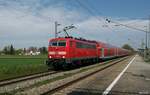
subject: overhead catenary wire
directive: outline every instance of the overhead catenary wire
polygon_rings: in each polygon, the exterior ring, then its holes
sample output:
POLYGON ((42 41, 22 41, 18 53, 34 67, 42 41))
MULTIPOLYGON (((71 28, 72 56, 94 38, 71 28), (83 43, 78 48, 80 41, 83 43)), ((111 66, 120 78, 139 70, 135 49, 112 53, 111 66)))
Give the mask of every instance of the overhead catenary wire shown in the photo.
MULTIPOLYGON (((98 24, 97 25, 100 27, 102 27, 109 30, 113 31, 115 31, 111 29, 111 26, 110 28, 107 24, 106 26, 107 23, 104 19, 97 15, 100 14, 102 15, 102 13, 98 12, 98 14, 94 13, 97 11, 94 12, 94 10, 92 10, 89 8, 88 7, 88 6, 81 1, 79 0, 75 0, 73 4, 77 7, 79 8, 79 7, 83 9, 88 12, 88 16, 86 17, 88 17, 92 16, 96 21, 94 22, 98 24), (102 23, 103 21, 103 25, 99 25, 102 23)), ((68 1, 68 2, 72 4, 72 2, 68 1)), ((103 28, 99 28, 99 30, 101 29, 103 28)), ((93 8, 94 8, 94 7, 93 6, 93 8)))
MULTIPOLYGON (((114 31, 116 30, 112 29, 112 26, 111 28, 109 24, 108 26, 108 23, 106 21, 106 17, 102 17, 95 15, 97 14, 93 12, 95 11, 94 10, 96 11, 94 12, 98 12, 99 15, 103 15, 101 14, 103 13, 96 10, 95 9, 96 8, 92 7, 92 10, 89 6, 88 8, 88 5, 87 5, 80 0, 76 0, 76 4, 77 2, 79 6, 80 5, 83 9, 84 7, 84 11, 85 10, 92 16, 97 19, 98 22, 103 23, 103 25, 102 26, 100 25, 100 26, 106 28, 104 29, 108 29, 108 31, 111 30, 109 31, 114 31)), ((108 41, 107 43, 109 43, 108 41)), ((108 37, 108 39, 109 39, 109 38, 108 37)), ((99 25, 99 24, 98 24, 98 25, 99 25)))
POLYGON ((111 19, 106 18, 106 21, 109 23, 114 23, 119 25, 124 26, 128 28, 140 31, 147 32, 146 30, 141 29, 130 26, 129 26, 125 24, 120 23, 115 21, 109 20, 111 19))
MULTIPOLYGON (((112 31, 115 31, 113 30, 107 25, 106 26, 106 22, 104 18, 105 17, 100 17, 95 14, 97 13, 93 13, 95 12, 93 11, 98 12, 99 15, 102 15, 102 12, 100 12, 94 9, 94 6, 93 8, 92 6, 93 10, 85 4, 80 0, 76 0, 76 1, 78 4, 79 5, 83 8, 92 16, 96 19, 97 19, 97 21, 101 23, 102 21, 103 23, 105 25, 100 27, 105 27, 103 26, 108 27, 106 28, 112 31), (105 21, 105 22, 104 23, 104 21, 105 21)), ((88 2, 88 1, 87 0, 87 2, 88 2)))
MULTIPOLYGON (((120 21, 110 19, 110 17, 106 17, 105 15, 105 17, 103 16, 102 15, 100 19, 99 16, 95 16, 95 13, 93 11, 94 9, 96 13, 97 11, 99 15, 99 12, 99 11, 94 8, 94 7, 91 9, 92 8, 87 5, 84 4, 86 3, 84 3, 80 0, 81 1, 77 0, 76 1, 80 6, 86 10, 99 21, 100 21, 100 22, 104 20, 102 20, 103 18, 106 22, 111 23, 117 24, 114 26, 122 26, 126 28, 138 31, 143 32, 147 33, 146 34, 145 42, 146 40, 145 44, 146 42, 145 49, 149 48, 150 44, 150 40, 149 42, 150 36, 150 26, 149 24, 149 29, 145 30, 138 27, 135 27, 128 24, 132 24, 130 23, 125 24, 118 22, 120 21)), ((108 27, 106 28, 114 31, 114 29, 112 29, 109 27, 108 26, 110 25, 105 25, 108 27)), ((148 19, 146 18, 141 18, 146 20, 148 19)), ((102 14, 102 12, 100 12, 100 14, 102 14)))
MULTIPOLYGON (((92 8, 94 9, 90 10, 92 9, 81 2, 82 1, 76 0, 79 5, 80 3, 80 6, 87 10, 89 13, 97 18, 98 21, 99 19, 101 22, 102 18, 106 20, 108 23, 112 23, 117 24, 121 26, 122 26, 132 29, 144 32, 148 32, 145 30, 141 29, 131 26, 124 24, 118 22, 110 19, 107 17, 101 17, 101 19, 100 19, 96 16, 94 15, 95 13, 91 10, 94 10, 98 12, 99 13, 96 9, 92 8)), ((101 14, 103 13, 101 12, 100 12, 101 14)))
POLYGON ((101 19, 97 16, 96 15, 90 8, 87 7, 89 6, 87 6, 80 1, 81 0, 76 0, 79 5, 83 8, 87 10, 87 12, 91 13, 89 14, 95 17, 98 21, 99 21, 103 20, 101 19))

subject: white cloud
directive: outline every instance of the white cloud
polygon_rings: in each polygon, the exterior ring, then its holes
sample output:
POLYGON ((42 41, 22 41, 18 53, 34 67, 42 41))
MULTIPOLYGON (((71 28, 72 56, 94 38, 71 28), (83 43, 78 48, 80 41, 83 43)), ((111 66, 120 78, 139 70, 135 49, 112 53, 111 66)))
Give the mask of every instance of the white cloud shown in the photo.
MULTIPOLYGON (((144 33, 143 32, 139 32, 119 26, 116 27, 115 24, 109 23, 108 23, 101 17, 96 17, 101 19, 101 21, 99 21, 94 17, 87 17, 86 14, 82 13, 79 11, 73 10, 69 10, 62 6, 57 7, 59 6, 52 5, 54 6, 45 7, 41 6, 36 0, 31 1, 33 2, 23 0, 19 1, 22 3, 14 2, 12 4, 12 2, 8 0, 6 5, 4 4, 0 4, 0 44, 1 44, 0 48, 4 47, 5 45, 12 44, 18 47, 39 46, 43 46, 43 45, 47 46, 48 42, 48 39, 54 37, 54 21, 58 21, 62 24, 59 28, 60 30, 66 25, 74 24, 74 25, 78 28, 73 30, 70 34, 77 37, 83 37, 89 39, 98 40, 108 42, 112 44, 119 45, 121 45, 125 43, 130 39, 134 42, 134 47, 139 45, 140 41, 144 37, 144 33)), ((128 24, 134 27, 142 28, 147 24, 147 20, 132 20, 129 19, 125 20, 120 20, 119 23, 126 24, 128 24)), ((4 2, 5 1, 1 0, 0 2, 4 2)))

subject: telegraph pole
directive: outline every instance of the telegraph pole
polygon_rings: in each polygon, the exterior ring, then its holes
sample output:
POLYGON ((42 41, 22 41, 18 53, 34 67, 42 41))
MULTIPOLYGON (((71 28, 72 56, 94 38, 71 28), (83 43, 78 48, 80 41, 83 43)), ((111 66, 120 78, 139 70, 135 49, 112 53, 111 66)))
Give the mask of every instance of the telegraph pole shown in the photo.
POLYGON ((149 17, 149 23, 148 36, 148 57, 150 60, 150 15, 149 17))
POLYGON ((58 36, 58 31, 57 33, 58 26, 62 25, 60 24, 56 21, 55 22, 55 38, 59 37, 58 36))

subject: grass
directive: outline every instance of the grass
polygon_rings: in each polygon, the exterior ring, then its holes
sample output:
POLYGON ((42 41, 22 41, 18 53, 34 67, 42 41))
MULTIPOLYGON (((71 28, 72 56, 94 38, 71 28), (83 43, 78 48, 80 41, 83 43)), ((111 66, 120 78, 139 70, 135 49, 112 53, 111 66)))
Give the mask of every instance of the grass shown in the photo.
POLYGON ((49 68, 44 64, 44 62, 47 58, 47 56, 46 55, 30 56, 22 56, 14 55, 16 56, 8 55, 3 55, 5 56, 0 56, 0 80, 1 80, 17 77, 27 75, 40 72, 45 71, 49 68))
POLYGON ((34 55, 36 56, 28 55, 29 56, 25 55, 0 55, 0 60, 2 58, 6 59, 4 58, 8 59, 6 58, 17 58, 15 59, 24 58, 47 58, 47 55, 34 55))

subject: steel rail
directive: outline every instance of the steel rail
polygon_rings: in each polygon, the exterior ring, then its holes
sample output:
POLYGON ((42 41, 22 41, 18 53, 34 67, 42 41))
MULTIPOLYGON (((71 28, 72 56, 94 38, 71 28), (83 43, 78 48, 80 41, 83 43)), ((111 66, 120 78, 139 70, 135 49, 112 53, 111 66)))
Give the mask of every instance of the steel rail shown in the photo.
POLYGON ((59 73, 56 71, 47 71, 43 72, 32 74, 25 76, 18 77, 12 78, 5 80, 0 81, 0 87, 7 85, 8 85, 20 82, 33 79, 42 77, 47 76, 52 74, 59 73))

